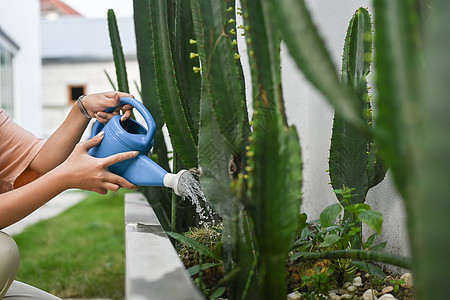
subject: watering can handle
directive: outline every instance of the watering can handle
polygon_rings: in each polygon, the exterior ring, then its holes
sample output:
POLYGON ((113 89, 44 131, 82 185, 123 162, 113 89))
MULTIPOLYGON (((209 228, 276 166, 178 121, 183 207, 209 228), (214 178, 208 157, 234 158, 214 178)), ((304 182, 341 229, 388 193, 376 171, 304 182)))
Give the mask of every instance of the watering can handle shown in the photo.
MULTIPOLYGON (((121 101, 120 105, 129 104, 136 108, 140 113, 146 122, 148 130, 145 139, 146 142, 149 143, 152 141, 156 131, 156 125, 154 120, 151 114, 142 103, 135 99, 130 97, 124 97, 120 99, 121 101)), ((91 137, 97 135, 102 129, 105 125, 96 120, 92 128, 92 132, 91 137)), ((117 107, 111 107, 106 110, 106 112, 112 112, 117 107)))

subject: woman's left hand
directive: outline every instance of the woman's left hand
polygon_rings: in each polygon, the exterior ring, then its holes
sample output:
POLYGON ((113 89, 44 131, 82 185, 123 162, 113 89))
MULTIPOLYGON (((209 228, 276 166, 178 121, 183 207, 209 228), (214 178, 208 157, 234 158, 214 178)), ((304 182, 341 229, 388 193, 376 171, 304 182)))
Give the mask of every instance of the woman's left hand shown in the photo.
POLYGON ((95 118, 100 122, 105 124, 114 116, 119 114, 122 109, 123 115, 121 119, 122 122, 130 118, 132 111, 133 107, 128 104, 120 106, 120 98, 125 97, 130 97, 135 98, 130 94, 117 91, 109 91, 111 92, 106 92, 87 95, 83 97, 82 102, 87 111, 89 115, 95 118), (110 113, 104 112, 111 107, 117 107, 114 111, 110 113))

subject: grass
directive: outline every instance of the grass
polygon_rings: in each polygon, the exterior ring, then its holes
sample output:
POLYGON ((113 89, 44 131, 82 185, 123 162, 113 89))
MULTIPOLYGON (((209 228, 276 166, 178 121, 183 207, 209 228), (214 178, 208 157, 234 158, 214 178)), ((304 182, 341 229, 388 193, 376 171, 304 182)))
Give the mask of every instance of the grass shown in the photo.
POLYGON ((87 194, 87 198, 58 216, 38 223, 28 228, 20 234, 14 236, 21 253, 21 262, 17 280, 27 283, 49 292, 62 298, 99 298, 124 299, 124 192, 119 192, 102 196, 92 193, 87 194))

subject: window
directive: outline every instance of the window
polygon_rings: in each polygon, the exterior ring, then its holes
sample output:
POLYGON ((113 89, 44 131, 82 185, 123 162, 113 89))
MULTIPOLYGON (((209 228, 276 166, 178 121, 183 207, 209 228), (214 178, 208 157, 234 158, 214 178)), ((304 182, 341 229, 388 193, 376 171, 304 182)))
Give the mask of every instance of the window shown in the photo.
POLYGON ((73 104, 81 95, 85 95, 86 93, 86 86, 84 85, 69 85, 68 88, 69 100, 69 104, 73 104))
POLYGON ((19 47, 15 44, 13 40, 3 32, 0 27, 0 105, 10 116, 14 116, 14 104, 13 81, 13 66, 14 54, 18 51, 19 47))

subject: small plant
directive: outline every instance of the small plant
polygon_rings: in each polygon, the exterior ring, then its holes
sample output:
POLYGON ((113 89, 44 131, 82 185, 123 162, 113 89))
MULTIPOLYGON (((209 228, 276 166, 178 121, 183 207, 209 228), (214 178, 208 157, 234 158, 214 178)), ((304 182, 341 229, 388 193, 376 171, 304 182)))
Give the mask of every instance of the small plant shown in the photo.
POLYGON ((401 279, 396 280, 396 279, 392 280, 389 280, 388 283, 389 284, 393 286, 393 290, 396 294, 398 292, 401 285, 405 283, 405 280, 401 279))
MULTIPOLYGON (((336 203, 325 208, 320 215, 320 219, 309 222, 306 222, 306 215, 302 216, 302 220, 300 227, 299 237, 294 245, 294 249, 291 256, 291 261, 301 257, 310 258, 311 253, 321 254, 326 258, 326 252, 335 251, 343 251, 353 249, 355 243, 360 243, 368 251, 380 251, 385 248, 386 242, 373 245, 378 234, 381 234, 382 217, 381 213, 372 210, 368 204, 359 203, 351 205, 345 205, 344 208, 349 214, 350 218, 342 220, 339 216, 341 215, 343 207, 340 203, 336 203), (360 227, 355 224, 364 223, 377 232, 363 240, 360 227)), ((385 277, 383 271, 374 265, 366 261, 360 261, 361 257, 349 258, 342 257, 332 260, 334 274, 340 284, 347 281, 352 281, 354 274, 358 268, 370 273, 376 276, 385 277)), ((346 188, 335 192, 342 195, 342 203, 348 202, 348 198, 352 197, 351 189, 346 188)))
POLYGON ((179 241, 178 252, 180 258, 199 288, 206 294, 214 287, 215 287, 223 276, 223 270, 221 254, 222 249, 221 236, 221 228, 196 228, 194 227, 184 234, 168 233, 171 237, 179 241))
POLYGON ((333 278, 334 269, 331 265, 330 261, 325 260, 317 263, 315 268, 307 270, 305 275, 301 276, 302 282, 301 289, 308 292, 312 292, 316 295, 326 293, 331 289, 336 286, 336 281, 334 277, 333 278))

